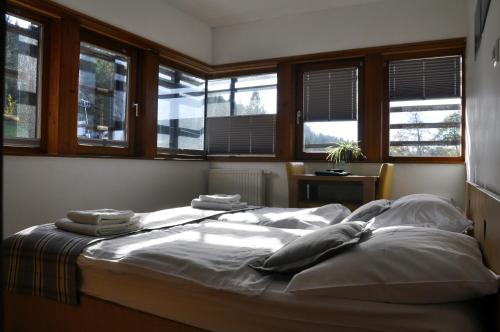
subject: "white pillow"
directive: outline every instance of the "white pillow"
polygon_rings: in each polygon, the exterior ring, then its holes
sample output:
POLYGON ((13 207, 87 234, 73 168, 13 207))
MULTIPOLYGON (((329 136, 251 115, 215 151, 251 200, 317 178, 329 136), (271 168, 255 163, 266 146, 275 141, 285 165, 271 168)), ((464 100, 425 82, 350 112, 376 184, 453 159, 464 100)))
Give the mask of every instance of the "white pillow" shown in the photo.
POLYGON ((494 273, 483 265, 480 251, 476 239, 466 235, 429 228, 401 226, 382 228, 374 231, 369 239, 354 246, 347 251, 320 263, 295 275, 287 287, 287 291, 308 295, 314 295, 382 302, 415 304, 424 303, 441 303, 467 300, 496 293, 498 289, 498 280, 494 273))
POLYGON ((390 209, 372 219, 367 227, 372 229, 376 229, 381 227, 401 225, 436 228, 454 232, 462 233, 468 229, 472 224, 449 200, 432 194, 416 194, 403 197, 392 202, 390 209))

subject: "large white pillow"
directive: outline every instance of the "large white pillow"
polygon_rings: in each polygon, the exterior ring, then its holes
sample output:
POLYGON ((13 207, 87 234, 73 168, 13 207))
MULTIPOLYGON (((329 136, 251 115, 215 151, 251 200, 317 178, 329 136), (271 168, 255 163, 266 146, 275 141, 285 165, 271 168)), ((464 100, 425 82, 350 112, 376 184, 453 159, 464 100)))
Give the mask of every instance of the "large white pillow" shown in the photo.
POLYGON ((369 239, 354 246, 347 251, 296 274, 287 286, 287 291, 308 295, 314 295, 382 302, 415 304, 422 303, 441 303, 467 300, 496 293, 498 289, 498 280, 494 273, 483 265, 480 251, 476 240, 470 236, 431 228, 401 226, 382 228, 374 231, 369 239))
POLYGON ((414 194, 403 197, 392 202, 390 209, 375 217, 369 223, 368 228, 374 229, 387 226, 404 225, 422 227, 428 227, 461 233, 468 229, 472 224, 450 201, 442 197, 430 194, 414 194))

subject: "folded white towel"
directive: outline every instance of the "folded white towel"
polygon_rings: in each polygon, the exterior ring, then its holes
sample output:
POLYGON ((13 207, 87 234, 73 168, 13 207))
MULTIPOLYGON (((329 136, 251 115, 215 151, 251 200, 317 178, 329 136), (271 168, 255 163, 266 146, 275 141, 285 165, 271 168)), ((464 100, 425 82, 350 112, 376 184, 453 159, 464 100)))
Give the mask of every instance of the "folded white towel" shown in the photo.
POLYGON ((231 195, 225 194, 214 194, 212 195, 200 195, 199 197, 200 201, 208 202, 225 203, 240 203, 241 196, 238 194, 231 195))
POLYGON ((243 209, 248 207, 246 202, 234 203, 226 203, 212 202, 202 201, 199 199, 193 199, 191 202, 191 206, 194 208, 200 209, 217 210, 221 210, 225 211, 243 209))
POLYGON ((126 210, 102 209, 97 209, 95 210, 75 210, 67 212, 67 217, 71 220, 76 223, 95 225, 103 225, 118 224, 127 222, 134 216, 134 212, 130 210, 126 210))
POLYGON ((66 231, 92 236, 110 236, 122 234, 138 230, 142 228, 141 217, 136 216, 131 218, 128 222, 118 224, 108 225, 96 225, 77 223, 67 218, 63 218, 55 222, 56 227, 66 231))

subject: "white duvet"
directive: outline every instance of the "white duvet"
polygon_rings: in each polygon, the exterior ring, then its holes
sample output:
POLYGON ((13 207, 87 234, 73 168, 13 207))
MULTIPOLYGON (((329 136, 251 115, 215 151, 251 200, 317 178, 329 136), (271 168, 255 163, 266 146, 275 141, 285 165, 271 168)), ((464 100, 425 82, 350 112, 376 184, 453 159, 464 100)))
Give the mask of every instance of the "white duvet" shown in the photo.
POLYGON ((273 208, 267 207, 249 211, 224 214, 217 219, 220 221, 226 221, 260 225, 279 228, 300 229, 318 229, 330 225, 338 223, 348 216, 352 212, 347 208, 340 204, 330 204, 315 208, 304 209, 292 208, 273 208))
POLYGON ((212 288, 253 295, 259 295, 268 288, 275 277, 259 273, 247 266, 250 262, 273 253, 292 240, 311 231, 295 229, 282 229, 264 226, 239 223, 222 222, 213 220, 207 220, 200 223, 174 227, 169 229, 140 233, 125 237, 104 241, 87 248, 82 254, 87 258, 118 263, 109 265, 109 270, 118 269, 120 264, 126 264, 155 271, 170 276, 182 278, 212 288))

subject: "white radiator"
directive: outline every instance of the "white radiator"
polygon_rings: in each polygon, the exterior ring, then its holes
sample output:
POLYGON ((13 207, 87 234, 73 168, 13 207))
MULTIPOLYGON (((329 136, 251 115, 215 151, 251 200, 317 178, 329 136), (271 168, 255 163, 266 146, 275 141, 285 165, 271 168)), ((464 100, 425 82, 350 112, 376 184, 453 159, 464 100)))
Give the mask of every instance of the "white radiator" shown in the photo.
POLYGON ((264 206, 266 202, 265 199, 265 176, 263 170, 251 170, 229 169, 209 169, 208 174, 208 186, 209 194, 240 194, 242 198, 241 200, 249 204, 254 205, 264 206))

